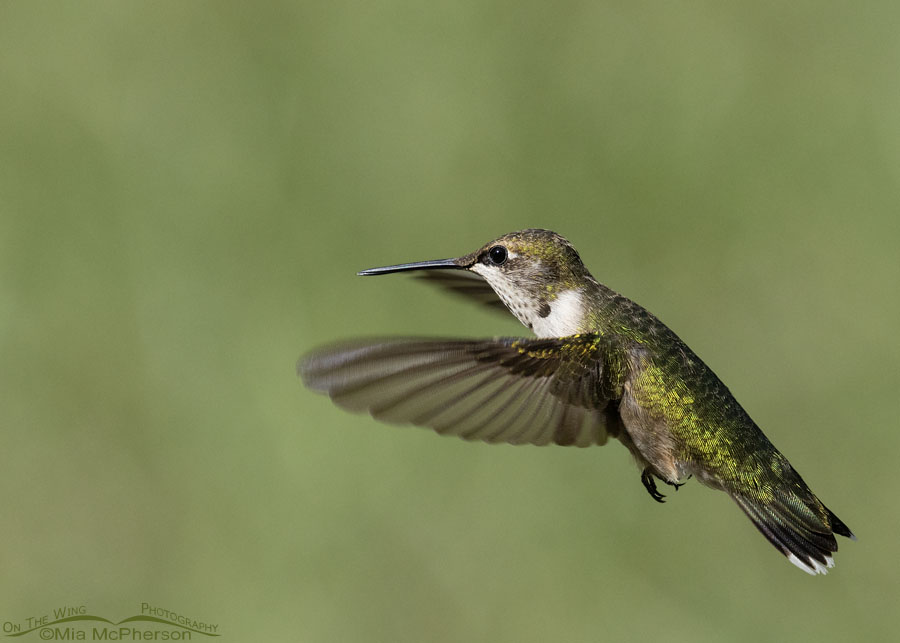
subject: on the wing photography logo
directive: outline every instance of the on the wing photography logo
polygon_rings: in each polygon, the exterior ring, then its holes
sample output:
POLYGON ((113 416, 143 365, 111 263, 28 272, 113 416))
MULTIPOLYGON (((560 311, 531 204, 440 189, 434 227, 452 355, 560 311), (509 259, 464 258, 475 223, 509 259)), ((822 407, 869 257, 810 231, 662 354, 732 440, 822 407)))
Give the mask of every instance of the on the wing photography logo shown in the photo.
POLYGON ((44 641, 178 641, 220 636, 217 624, 208 622, 145 602, 141 604, 140 613, 120 620, 113 620, 89 613, 86 605, 57 607, 47 612, 27 617, 20 621, 3 620, 2 631, 6 637, 37 637, 44 641))

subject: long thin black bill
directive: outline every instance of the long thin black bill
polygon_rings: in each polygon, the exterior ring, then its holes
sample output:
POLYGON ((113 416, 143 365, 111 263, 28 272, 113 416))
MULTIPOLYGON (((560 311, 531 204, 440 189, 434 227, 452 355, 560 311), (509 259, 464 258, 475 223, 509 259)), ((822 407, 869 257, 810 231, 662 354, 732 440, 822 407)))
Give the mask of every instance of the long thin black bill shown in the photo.
POLYGON ((365 270, 356 273, 361 276, 366 276, 386 274, 404 271, 435 269, 460 269, 464 267, 457 263, 458 259, 443 259, 418 262, 382 267, 378 267, 365 270))

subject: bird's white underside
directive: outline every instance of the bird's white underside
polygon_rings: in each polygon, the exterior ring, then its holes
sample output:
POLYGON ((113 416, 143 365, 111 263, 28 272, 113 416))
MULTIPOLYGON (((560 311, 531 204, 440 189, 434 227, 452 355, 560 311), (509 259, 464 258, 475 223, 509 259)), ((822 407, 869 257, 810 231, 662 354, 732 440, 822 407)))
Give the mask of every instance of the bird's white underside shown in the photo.
MULTIPOLYGON (((548 316, 543 318, 536 314, 530 319, 533 331, 537 337, 562 337, 578 333, 581 328, 584 316, 584 308, 581 294, 576 290, 567 290, 559 294, 556 299, 549 302, 550 312, 548 316)), ((526 320, 520 320, 527 325, 526 320)))

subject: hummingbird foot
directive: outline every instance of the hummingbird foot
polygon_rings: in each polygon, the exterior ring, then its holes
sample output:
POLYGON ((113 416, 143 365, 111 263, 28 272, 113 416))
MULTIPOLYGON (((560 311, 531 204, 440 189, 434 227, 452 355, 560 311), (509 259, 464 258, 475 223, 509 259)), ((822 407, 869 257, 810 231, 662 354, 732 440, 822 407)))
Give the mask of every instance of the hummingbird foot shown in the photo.
POLYGON ((649 467, 643 470, 641 476, 641 481, 653 499, 660 503, 665 503, 665 495, 658 491, 653 476, 649 467))

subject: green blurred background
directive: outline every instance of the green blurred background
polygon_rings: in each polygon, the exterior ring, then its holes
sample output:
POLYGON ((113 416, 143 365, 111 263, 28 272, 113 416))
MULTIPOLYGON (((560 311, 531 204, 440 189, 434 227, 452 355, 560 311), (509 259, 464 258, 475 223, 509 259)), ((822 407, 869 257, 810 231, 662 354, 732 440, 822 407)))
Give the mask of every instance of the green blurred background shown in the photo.
POLYGON ((900 595, 897 494, 900 280, 900 5, 889 3, 466 2, 181 3, 3 3, 0 9, 0 422, 3 432, 0 621, 18 621, 68 603, 116 620, 148 602, 217 624, 230 641, 620 641, 882 640, 895 633, 900 595), (596 277, 657 313, 709 363, 825 502, 860 535, 858 544, 842 540, 833 573, 813 579, 784 561, 726 497, 691 483, 661 507, 649 498, 625 449, 489 448, 343 413, 297 383, 294 360, 320 343, 365 334, 524 335, 517 323, 436 293, 408 278, 359 279, 353 273, 368 266, 464 254, 499 234, 527 227, 550 227, 571 239, 596 277))

